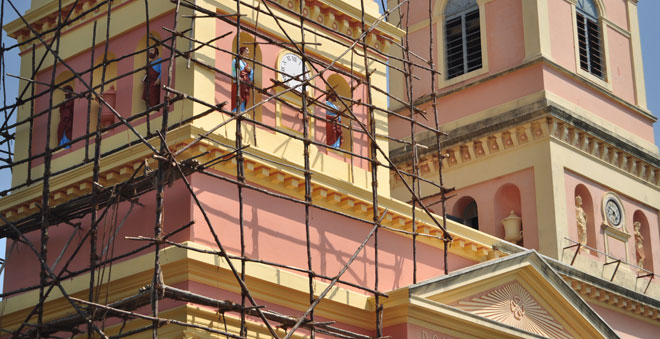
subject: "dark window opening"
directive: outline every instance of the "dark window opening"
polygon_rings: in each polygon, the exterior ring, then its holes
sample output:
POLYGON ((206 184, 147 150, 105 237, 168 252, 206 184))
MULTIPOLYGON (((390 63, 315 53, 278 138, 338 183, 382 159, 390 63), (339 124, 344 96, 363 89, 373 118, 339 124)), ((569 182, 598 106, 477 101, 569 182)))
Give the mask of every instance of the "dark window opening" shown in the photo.
POLYGON ((475 201, 472 201, 464 208, 462 217, 463 221, 464 224, 474 229, 479 229, 478 224, 478 214, 477 205, 475 201))
POLYGON ((479 9, 477 8, 457 15, 446 20, 445 28, 446 36, 447 78, 450 79, 463 74, 473 71, 482 67, 481 34, 480 30, 479 9))
POLYGON ((600 28, 596 19, 588 16, 578 11, 576 15, 577 26, 580 67, 584 70, 600 78, 603 78, 604 70, 601 54, 601 45, 600 28))

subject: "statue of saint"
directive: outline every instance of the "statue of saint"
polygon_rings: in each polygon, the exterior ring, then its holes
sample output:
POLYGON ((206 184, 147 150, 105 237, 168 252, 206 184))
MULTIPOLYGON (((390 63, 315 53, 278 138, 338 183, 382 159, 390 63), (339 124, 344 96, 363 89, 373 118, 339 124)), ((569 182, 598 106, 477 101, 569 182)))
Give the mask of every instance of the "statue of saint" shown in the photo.
POLYGON ((338 108, 336 104, 337 98, 336 92, 332 91, 326 95, 326 105, 333 109, 332 110, 328 109, 326 111, 326 144, 333 148, 340 148, 342 143, 342 137, 341 116, 338 108))
POLYGON ((579 195, 575 197, 576 203, 576 216, 578 236, 578 242, 582 245, 587 245, 587 215, 582 207, 582 199, 579 195))
MULTIPOLYGON (((74 110, 73 88, 69 85, 65 85, 62 89, 65 93, 65 100, 59 108, 60 117, 58 126, 57 131, 58 145, 62 145, 67 143, 71 141, 72 137, 73 118, 74 110)), ((64 148, 70 148, 70 144, 64 148)))
POLYGON ((645 252, 644 254, 643 241, 644 239, 640 231, 641 225, 640 221, 633 222, 634 229, 635 245, 636 249, 637 265, 640 269, 644 269, 645 252))
POLYGON ((151 60, 146 70, 146 74, 143 80, 144 85, 143 90, 142 98, 146 103, 148 108, 160 104, 161 67, 161 58, 158 58, 159 52, 156 47, 149 48, 148 57, 151 60))
POLYGON ((254 79, 254 72, 244 58, 249 58, 249 48, 244 46, 239 48, 239 54, 241 57, 240 61, 237 66, 237 59, 233 59, 232 64, 232 80, 233 78, 231 93, 231 108, 234 113, 236 110, 236 102, 237 90, 240 97, 240 112, 244 111, 250 98, 250 92, 254 79), (240 89, 237 85, 236 79, 237 73, 240 80, 240 89))

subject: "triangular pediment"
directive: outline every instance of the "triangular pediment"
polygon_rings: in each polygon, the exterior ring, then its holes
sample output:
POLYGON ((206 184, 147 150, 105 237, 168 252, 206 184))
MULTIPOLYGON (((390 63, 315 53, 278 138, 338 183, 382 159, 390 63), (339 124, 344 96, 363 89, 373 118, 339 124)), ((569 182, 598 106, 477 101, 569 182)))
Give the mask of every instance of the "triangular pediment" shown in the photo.
POLYGON ((541 305, 533 295, 516 279, 489 290, 455 302, 452 306, 460 309, 525 331, 552 338, 571 338, 572 336, 552 314, 541 305))
POLYGON ((411 297, 420 298, 460 310, 479 319, 486 319, 499 323, 504 326, 518 329, 535 336, 555 338, 602 337, 618 337, 615 333, 575 291, 534 251, 527 251, 460 270, 448 275, 410 286, 409 291, 411 297))

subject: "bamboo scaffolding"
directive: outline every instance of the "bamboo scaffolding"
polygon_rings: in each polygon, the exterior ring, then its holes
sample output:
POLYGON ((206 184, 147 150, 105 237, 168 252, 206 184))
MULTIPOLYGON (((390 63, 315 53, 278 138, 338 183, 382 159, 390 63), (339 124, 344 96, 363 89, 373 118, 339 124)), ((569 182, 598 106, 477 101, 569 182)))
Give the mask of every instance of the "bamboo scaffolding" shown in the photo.
POLYGON ((3 12, 5 3, 10 5, 32 37, 0 50, 4 70, 4 54, 31 45, 31 76, 14 76, 25 84, 14 103, 3 102, 4 120, 0 127, 0 143, 8 146, 1 170, 13 170, 27 166, 27 180, 0 192, 0 197, 36 185, 41 185, 39 210, 18 220, 10 221, 1 213, 0 236, 25 245, 39 260, 39 283, 0 294, 3 298, 38 289, 38 300, 17 329, 0 329, 17 337, 51 337, 63 333, 108 338, 102 325, 109 318, 146 320, 150 325, 117 334, 111 338, 120 338, 148 331, 156 338, 162 326, 184 326, 231 338, 245 338, 248 334, 248 319, 259 321, 274 338, 284 335, 272 323, 286 330, 285 339, 296 335, 298 329, 305 329, 313 339, 319 334, 342 338, 372 338, 366 335, 314 320, 316 308, 336 285, 349 286, 374 296, 376 338, 383 337, 383 299, 388 295, 379 288, 380 253, 386 249, 378 242, 380 229, 411 236, 413 252, 413 282, 417 281, 416 239, 420 236, 444 242, 444 268, 447 273, 447 249, 452 239, 446 229, 445 202, 448 198, 441 171, 438 180, 422 177, 419 168, 418 147, 431 147, 419 144, 415 136, 417 129, 435 134, 437 156, 442 166, 441 137, 436 98, 432 98, 434 121, 429 122, 428 113, 417 107, 418 98, 413 97, 412 80, 420 80, 419 72, 430 72, 432 93, 437 75, 431 45, 428 59, 411 50, 407 33, 401 42, 391 41, 403 51, 403 57, 374 48, 367 43, 367 37, 390 16, 410 10, 409 0, 401 1, 372 22, 366 21, 364 0, 360 1, 360 35, 355 38, 303 16, 304 1, 294 10, 270 0, 262 0, 256 4, 238 0, 233 13, 217 13, 188 0, 171 0, 172 24, 161 28, 171 36, 160 39, 154 37, 148 0, 144 1, 144 27, 147 33, 145 48, 109 59, 110 25, 113 14, 113 1, 103 0, 84 10, 78 8, 79 0, 66 7, 58 0, 58 13, 55 27, 40 31, 31 26, 10 0, 1 0, 3 12), (284 76, 280 70, 258 60, 256 55, 244 57, 237 52, 243 42, 238 37, 235 46, 220 41, 231 34, 240 37, 243 32, 253 36, 253 46, 268 44, 303 56, 303 75, 309 66, 312 75, 292 87, 275 79, 270 87, 249 84, 254 102, 241 113, 225 110, 226 103, 207 102, 176 88, 172 81, 175 62, 183 57, 188 68, 193 64, 241 87, 240 77, 194 57, 197 51, 207 49, 230 55, 238 64, 242 60, 284 76), (321 98, 334 90, 324 74, 340 74, 350 80, 351 96, 340 96, 342 127, 348 129, 351 137, 365 140, 368 151, 337 149, 338 154, 368 163, 370 170, 372 216, 366 218, 320 205, 312 199, 312 192, 318 183, 310 160, 313 148, 322 149, 328 146, 314 137, 311 122, 332 123, 326 117, 309 108, 333 111, 321 98), (245 189, 303 206, 307 263, 305 268, 247 255, 244 205, 245 189), (240 291, 240 301, 220 300, 165 285, 160 254, 165 245, 215 256, 225 261, 240 291), (144 66, 110 76, 107 71, 110 65, 149 51, 155 45, 170 53, 159 62, 168 65, 167 76, 163 82, 164 102, 128 116, 105 101, 103 95, 106 85, 145 71, 153 65, 147 54, 144 66), (335 276, 318 273, 323 268, 314 266, 312 247, 313 211, 323 211, 370 226, 370 231, 335 276), (272 311, 257 303, 247 281, 247 263, 266 265, 306 275, 308 284, 308 306, 301 316, 291 316, 272 311), (225 250, 225 240, 214 224, 188 178, 195 173, 234 185, 237 193, 240 248, 237 255, 225 250), (168 232, 164 228, 165 188, 175 182, 181 183, 202 215, 216 249, 202 250, 168 239, 191 226, 192 221, 168 232), (148 243, 125 253, 114 253, 115 234, 106 236, 100 229, 102 220, 119 217, 116 211, 120 204, 131 204, 118 227, 122 226, 141 197, 150 192, 155 194, 155 218, 152 237, 139 234, 125 239, 148 243), (78 71, 60 55, 60 40, 63 30, 75 25, 93 11, 105 16, 103 62, 96 64, 97 19, 93 20, 90 68, 78 71), (64 103, 54 103, 54 94, 71 81, 77 81, 85 90, 73 94, 74 99, 87 100, 85 130, 66 143, 50 145, 53 116, 64 103), (117 301, 107 296, 113 263, 146 251, 154 251, 153 277, 136 295, 117 301), (381 225, 388 210, 379 205, 379 168, 400 179, 410 196, 413 229, 409 231, 381 225), (165 299, 211 307, 240 321, 239 333, 161 317, 160 302, 165 299), (248 157, 299 173, 305 180, 301 199, 250 183, 245 172, 248 157), (134 169, 129 178, 108 187, 99 185, 102 160, 127 148, 142 146, 159 165, 153 169, 145 167, 146 162, 134 169), (273 132, 303 144, 302 165, 266 157, 247 146, 250 131, 243 128, 249 124, 255 129, 273 132), (51 202, 51 179, 84 166, 91 166, 92 189, 89 193, 56 205, 51 202), (296 112, 302 127, 300 134, 256 119, 255 111, 274 101, 296 112), (374 286, 365 286, 341 278, 371 240, 374 253, 374 286), (223 120, 174 151, 168 142, 168 133, 208 115, 223 116, 223 120), (407 84, 405 98, 397 97, 372 82, 374 64, 402 74, 407 84), (47 265, 49 228, 59 224, 71 225, 71 233, 52 266, 47 265), (76 312, 58 319, 44 321, 44 302, 57 289, 76 312), (412 171, 400 169, 379 144, 377 139, 412 147, 412 171), (202 42, 194 37, 195 20, 220 20, 236 28, 202 42), (410 126, 410 138, 396 138, 378 132, 377 115, 407 122, 410 126), (84 160, 56 170, 52 165, 55 153, 73 146, 84 148, 84 160), (78 277, 89 273, 87 300, 72 296, 62 287, 61 281, 78 277), (207 109, 177 122, 170 121, 173 103, 190 101, 207 109), (27 156, 16 160, 10 146, 20 128, 29 129, 27 156), (125 130, 133 139, 118 147, 105 150, 104 133, 125 130), (424 213, 442 232, 442 237, 417 232, 418 213, 424 213), (337 44, 339 51, 332 59, 308 52, 322 46, 319 39, 337 44), (35 149, 32 138, 38 121, 46 121, 46 142, 43 149, 35 149), (407 108, 408 114, 373 104, 375 93, 407 108), (90 250, 88 266, 74 271, 70 270, 75 257, 86 245, 90 250), (442 203, 442 220, 437 220, 424 201, 437 195, 442 203), (195 145, 208 142, 223 150, 223 155, 209 157, 210 152, 195 153, 195 145), (271 20, 285 39, 277 39, 259 27, 260 20, 271 20), (49 56, 53 61, 49 81, 36 80, 49 56), (214 169, 216 165, 231 160, 237 162, 232 176, 214 169), (234 138, 228 142, 216 133, 231 122, 235 128, 234 138), (108 126, 101 126, 101 109, 111 113, 116 121, 108 126), (56 75, 62 68, 74 74, 67 79, 56 81, 56 75), (421 197, 421 183, 439 191, 421 197), (313 288, 318 281, 328 281, 327 287, 318 294, 313 288), (301 98, 299 107, 284 99, 287 94, 301 98), (178 29, 180 18, 191 19, 190 28, 178 29), (19 119, 16 113, 21 106, 29 108, 30 114, 19 119), (38 246, 25 235, 38 231, 40 235, 38 246), (299 35, 295 41, 287 31, 286 27, 297 27, 299 35), (190 44, 187 50, 177 49, 177 38, 190 44), (48 107, 37 110, 36 100, 48 100, 48 107), (33 174, 34 165, 43 166, 43 175, 33 174), (90 218, 89 229, 81 228, 83 218, 90 218), (402 62, 402 67, 390 65, 387 59, 402 62), (319 93, 317 97, 309 97, 307 87, 319 93), (363 90, 363 99, 355 100, 353 94, 363 90), (97 111, 92 111, 92 99, 99 103, 97 111), (264 96, 258 103, 254 99, 254 92, 264 96), (95 86, 95 72, 100 70, 101 77, 95 86), (146 134, 137 129, 140 124, 146 124, 146 134), (152 126, 155 117, 160 118, 160 126, 152 126), (45 52, 37 60, 36 49, 41 49, 45 52), (106 289, 105 300, 100 300, 102 288, 106 289), (149 315, 137 311, 148 306, 149 315), (245 12, 256 13, 256 18, 246 16, 245 12), (418 121, 417 114, 427 122, 418 121))

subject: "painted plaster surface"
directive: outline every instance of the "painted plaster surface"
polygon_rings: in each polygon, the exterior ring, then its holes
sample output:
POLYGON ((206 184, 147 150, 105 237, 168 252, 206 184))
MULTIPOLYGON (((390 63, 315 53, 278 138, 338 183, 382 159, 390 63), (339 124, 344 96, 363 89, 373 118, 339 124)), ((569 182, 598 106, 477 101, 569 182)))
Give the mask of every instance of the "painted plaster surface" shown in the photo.
POLYGON ((611 21, 615 24, 625 29, 627 29, 629 25, 626 6, 626 1, 618 0, 601 0, 606 9, 607 19, 611 21))
MULTIPOLYGON (((437 102, 439 123, 445 124, 511 101, 527 96, 543 89, 543 82, 540 65, 534 65, 499 77, 442 97, 437 102)), ((397 138, 407 137, 410 133, 410 123, 396 118, 390 118, 390 135, 397 138)), ((428 112, 433 112, 432 107, 419 107, 428 112)))
POLYGON ((551 55, 553 60, 569 70, 576 71, 576 63, 574 41, 574 20, 571 9, 571 4, 567 1, 547 1, 548 15, 552 30, 552 34, 550 34, 551 55))
POLYGON ((657 337, 658 331, 657 325, 646 320, 642 320, 635 317, 623 314, 606 307, 604 307, 599 304, 590 303, 589 305, 607 322, 622 339, 635 338, 653 338, 657 337))
MULTIPOLYGON (((577 107, 584 109, 595 115, 621 127, 631 133, 651 142, 653 142, 652 122, 651 121, 615 102, 601 94, 594 91, 583 84, 575 81, 559 71, 545 65, 543 75, 545 89, 563 98, 577 107)), ((569 109, 575 109, 572 107, 566 107, 569 109)))
MULTIPOLYGON (((576 192, 582 196, 583 204, 591 204, 585 207, 585 211, 589 211, 587 218, 594 221, 587 224, 588 245, 594 245, 600 251, 605 252, 605 237, 600 226, 604 223, 602 211, 602 196, 611 190, 576 173, 566 170, 564 176, 566 191, 567 222, 569 238, 577 241, 575 210, 575 198, 576 192)), ((633 226, 635 215, 641 213, 649 224, 648 231, 649 239, 647 243, 651 248, 646 260, 645 268, 650 269, 654 267, 660 267, 660 250, 658 245, 660 241, 660 235, 658 231, 657 211, 624 195, 618 195, 622 201, 625 214, 625 228, 630 237, 627 242, 627 253, 623 243, 610 238, 608 245, 613 256, 623 259, 630 263, 635 264, 636 260, 633 226)), ((601 261, 605 260, 604 256, 594 253, 590 253, 601 261)))
MULTIPOLYGON (((102 260, 123 254, 145 245, 146 242, 127 240, 125 236, 153 236, 155 220, 155 192, 152 191, 140 197, 139 202, 145 206, 136 205, 131 208, 129 203, 121 203, 116 210, 112 209, 98 222, 98 242, 97 251, 104 254, 102 260), (101 248, 102 244, 108 243, 110 236, 115 238, 113 246, 106 248, 101 248)), ((12 243, 8 240, 7 249, 6 271, 12 273, 5 275, 4 287, 7 292, 39 283, 40 275, 39 264, 36 256, 25 244, 17 244, 15 249, 11 252, 12 243)), ((186 224, 191 220, 190 195, 181 181, 177 181, 170 187, 165 188, 165 199, 164 204, 165 212, 163 222, 164 232, 170 232, 186 224)), ((73 220, 81 223, 81 231, 73 237, 73 241, 53 271, 59 273, 78 245, 82 240, 82 246, 68 267, 71 272, 89 267, 90 259, 89 239, 83 237, 90 229, 90 217, 80 220, 73 220)), ((72 227, 65 224, 60 224, 49 228, 48 253, 47 263, 50 267, 55 263, 66 243, 72 235, 72 227)), ((190 238, 190 228, 172 236, 169 240, 182 243, 190 238)), ((40 239, 40 232, 32 232, 25 235, 39 249, 40 239)), ((144 251, 130 257, 135 257, 147 253, 144 251)))
MULTIPOLYGON (((460 217, 465 206, 463 199, 468 197, 473 199, 477 203, 479 222, 479 231, 504 239, 504 231, 501 220, 509 215, 512 209, 517 215, 522 217, 522 224, 524 236, 523 245, 528 248, 538 249, 539 238, 538 233, 538 225, 536 207, 536 195, 534 181, 534 171, 531 167, 523 170, 465 187, 459 187, 455 192, 457 196, 447 202, 447 212, 455 216, 460 217), (518 196, 512 192, 518 189, 518 196)), ((440 208, 439 205, 434 205, 436 209, 440 208)))
POLYGON ((493 48, 488 48, 488 56, 489 74, 493 74, 520 64, 525 56, 525 49, 524 45, 525 41, 523 30, 522 2, 518 0, 501 0, 486 3, 486 26, 485 30, 487 34, 488 46, 493 46, 493 48))
POLYGON ((455 339, 456 337, 443 333, 439 331, 425 328, 417 325, 411 324, 407 324, 406 333, 408 335, 404 338, 417 339, 455 339))
POLYGON ((504 324, 540 335, 555 338, 571 338, 571 336, 561 324, 548 313, 525 288, 516 281, 513 281, 484 292, 479 295, 469 297, 456 302, 454 306, 467 311, 500 322, 504 324))
MULTIPOLYGON (((193 293, 211 297, 220 300, 240 300, 242 294, 224 289, 209 286, 198 282, 188 281, 185 288, 193 293)), ((319 315, 319 310, 315 315, 315 321, 323 322, 328 321, 336 321, 333 326, 364 335, 374 335, 374 331, 345 323, 319 315)), ((268 310, 278 312, 281 314, 299 314, 302 310, 273 303, 267 300, 256 298, 257 305, 263 305, 268 310)), ((291 303, 290 300, 305 300, 305 295, 289 292, 291 299, 284 302, 290 305, 298 305, 298 303, 291 303)), ((258 323, 261 320, 257 317, 247 316, 247 319, 258 323)), ((334 337, 321 334, 315 336, 322 338, 332 338, 334 337)), ((309 331, 304 329, 299 333, 309 336, 309 331)), ((218 310, 207 307, 202 307, 210 311, 216 312, 218 310)), ((251 281, 248 279, 247 283, 249 290, 251 281)), ((328 301, 322 301, 321 304, 328 304, 328 301)), ((301 306, 308 306, 303 303, 301 306)), ((236 290, 240 287, 235 286, 236 290)))
MULTIPOLYGON (((249 190, 243 190, 243 197, 246 253, 248 256, 299 267, 307 267, 307 258, 305 244, 304 206, 274 198, 249 190)), ((370 225, 311 208, 310 221, 310 240, 312 244, 312 264, 319 273, 334 276, 354 253, 371 229, 370 225)), ((235 185, 222 183, 205 176, 194 174, 192 180, 195 190, 208 212, 218 234, 222 234, 224 245, 229 252, 240 253, 240 237, 238 223, 237 191, 235 185)), ((383 290, 391 290, 412 284, 412 241, 400 235, 381 231, 379 235, 379 288, 383 290)), ((365 286, 373 286, 374 270, 373 239, 358 256, 346 274, 342 278, 365 286)), ((418 282, 443 274, 442 251, 423 244, 417 243, 418 282)), ((192 240, 215 248, 210 232, 202 221, 200 211, 195 207, 193 213, 196 220, 200 220, 194 227, 192 240)), ((450 271, 474 264, 471 261, 449 254, 450 271)))
POLYGON ((631 48, 630 47, 630 39, 611 27, 608 27, 608 45, 610 61, 609 60, 611 80, 613 86, 613 90, 615 94, 630 103, 635 103, 635 86, 633 76, 631 48))

